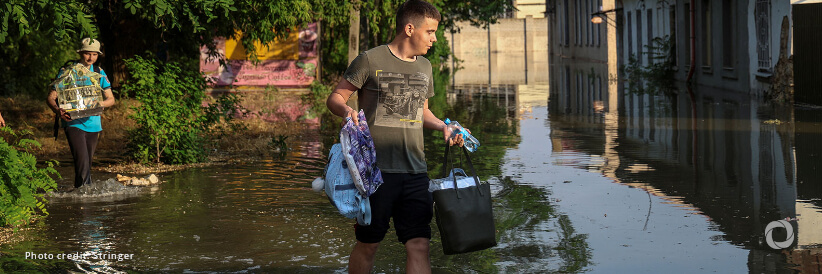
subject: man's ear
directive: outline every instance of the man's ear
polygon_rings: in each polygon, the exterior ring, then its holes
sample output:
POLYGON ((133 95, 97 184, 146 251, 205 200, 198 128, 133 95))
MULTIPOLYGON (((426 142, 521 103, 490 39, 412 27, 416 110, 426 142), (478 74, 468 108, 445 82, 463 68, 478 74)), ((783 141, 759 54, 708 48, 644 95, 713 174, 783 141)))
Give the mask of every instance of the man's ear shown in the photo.
POLYGON ((410 23, 407 23, 404 28, 404 34, 408 36, 409 37, 411 37, 415 29, 414 25, 410 23))

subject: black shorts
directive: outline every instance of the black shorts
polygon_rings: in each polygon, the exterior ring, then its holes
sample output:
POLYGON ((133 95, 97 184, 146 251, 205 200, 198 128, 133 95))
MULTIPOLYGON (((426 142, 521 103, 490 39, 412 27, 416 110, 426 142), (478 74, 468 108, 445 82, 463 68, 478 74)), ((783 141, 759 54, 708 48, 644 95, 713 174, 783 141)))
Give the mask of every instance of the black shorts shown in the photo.
POLYGON ((358 241, 365 243, 377 243, 383 240, 389 228, 389 220, 392 216, 398 240, 404 244, 409 240, 415 238, 431 238, 431 229, 430 225, 433 215, 433 201, 432 194, 428 191, 429 183, 429 178, 426 173, 415 174, 397 173, 382 173, 384 182, 375 193, 369 197, 372 215, 371 225, 365 226, 355 225, 355 234, 358 241))

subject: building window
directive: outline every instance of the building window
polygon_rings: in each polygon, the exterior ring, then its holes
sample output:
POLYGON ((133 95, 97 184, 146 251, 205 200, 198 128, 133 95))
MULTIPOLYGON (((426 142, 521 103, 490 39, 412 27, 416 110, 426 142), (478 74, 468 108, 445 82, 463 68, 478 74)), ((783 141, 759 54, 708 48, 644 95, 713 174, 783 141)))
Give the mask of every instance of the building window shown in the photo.
POLYGON ((642 17, 641 15, 642 11, 637 9, 636 14, 636 34, 635 36, 637 48, 637 59, 639 64, 643 64, 643 52, 642 29, 642 17))
POLYGON ((569 36, 570 28, 568 24, 569 6, 569 0, 565 0, 564 3, 562 16, 563 16, 562 20, 560 21, 563 26, 562 29, 562 34, 561 43, 565 45, 566 47, 569 46, 570 42, 569 36))
POLYGON ((711 11, 711 0, 703 0, 702 3, 702 42, 702 63, 703 69, 706 69, 710 71, 712 62, 712 29, 711 20, 712 16, 711 11))
MULTIPOLYGON (((596 27, 597 32, 596 35, 596 45, 598 48, 601 44, 601 30, 603 25, 607 25, 607 21, 606 24, 597 24, 596 27)), ((602 6, 602 0, 598 0, 597 3, 598 3, 595 9, 597 11, 601 10, 602 6)))
MULTIPOLYGON (((682 23, 684 31, 682 35, 686 38, 686 42, 684 47, 686 51, 684 51, 686 55, 683 57, 687 58, 683 62, 684 67, 689 67, 690 65, 687 60, 692 54, 690 45, 691 25, 687 22, 682 23)), ((689 18, 690 10, 690 3, 686 3, 683 5, 684 11, 684 18, 689 18)))
POLYGON ((587 33, 588 41, 588 45, 593 47, 594 43, 594 30, 595 26, 590 20, 590 14, 594 13, 594 0, 588 0, 587 2, 587 6, 588 8, 586 14, 586 21, 588 28, 588 35, 587 33))
POLYGON ((627 21, 627 30, 626 41, 628 41, 628 55, 626 59, 627 60, 631 58, 632 57, 636 58, 636 56, 634 56, 633 47, 634 40, 632 31, 633 29, 631 12, 629 10, 626 17, 627 21))
POLYGON ((771 27, 770 18, 770 0, 757 0, 755 8, 755 22, 757 42, 758 64, 758 69, 761 71, 770 71, 771 64, 770 47, 770 25, 771 27))
POLYGON ((653 23, 652 25, 653 19, 653 14, 652 9, 648 9, 646 14, 647 18, 647 39, 648 47, 651 47, 648 51, 648 63, 654 63, 654 52, 652 49, 657 46, 653 41, 653 23))
POLYGON ((586 42, 585 43, 586 47, 591 45, 590 33, 592 23, 588 20, 590 12, 590 0, 585 0, 585 7, 582 18, 585 18, 585 30, 586 34, 585 35, 586 42))
POLYGON ((575 8, 575 16, 577 19, 575 23, 575 45, 580 45, 581 43, 581 24, 582 20, 579 15, 580 15, 580 4, 581 3, 577 2, 574 4, 575 8))
POLYGON ((735 19, 733 0, 723 0, 722 5, 722 11, 723 15, 722 21, 723 33, 722 37, 723 41, 723 68, 727 70, 732 70, 735 66, 735 60, 736 52, 734 51, 735 47, 735 33, 733 30, 735 19))
POLYGON ((677 23, 676 18, 676 6, 671 6, 669 13, 669 24, 670 30, 669 28, 670 34, 669 39, 673 39, 672 47, 668 53, 672 59, 672 63, 674 66, 678 66, 678 52, 675 50, 678 43, 678 40, 676 24, 677 23))

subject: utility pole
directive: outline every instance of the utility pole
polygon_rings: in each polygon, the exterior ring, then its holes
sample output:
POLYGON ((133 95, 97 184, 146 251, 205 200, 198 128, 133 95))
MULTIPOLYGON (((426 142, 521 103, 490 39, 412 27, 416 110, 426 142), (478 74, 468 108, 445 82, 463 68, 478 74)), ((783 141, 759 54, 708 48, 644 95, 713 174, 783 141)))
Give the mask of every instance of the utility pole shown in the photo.
MULTIPOLYGON (((350 25, 348 37, 348 64, 350 65, 353 60, 359 55, 359 48, 360 26, 360 11, 356 7, 356 3, 359 1, 352 1, 350 11, 350 20, 349 18, 350 25)), ((358 109, 358 93, 353 93, 346 104, 356 110, 358 109)))
POLYGON ((360 14, 359 10, 355 6, 353 2, 350 11, 350 20, 349 18, 350 25, 348 37, 348 62, 349 64, 358 56, 359 52, 360 20, 360 14))

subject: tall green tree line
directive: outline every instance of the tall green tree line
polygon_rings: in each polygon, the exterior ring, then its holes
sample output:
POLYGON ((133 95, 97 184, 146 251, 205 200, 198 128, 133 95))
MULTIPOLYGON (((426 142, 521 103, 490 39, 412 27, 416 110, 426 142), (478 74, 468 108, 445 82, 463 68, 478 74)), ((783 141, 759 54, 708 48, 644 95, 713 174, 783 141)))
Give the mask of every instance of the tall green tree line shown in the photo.
MULTIPOLYGON (((126 78, 125 59, 150 51, 166 61, 184 57, 196 61, 201 45, 214 50, 214 37, 230 37, 240 40, 252 60, 256 60, 254 41, 267 43, 308 22, 320 22, 323 34, 322 41, 323 64, 331 74, 347 66, 348 27, 351 8, 359 10, 365 26, 362 30, 366 48, 385 43, 394 35, 394 13, 401 0, 358 0, 348 1, 326 0, 60 0, 7 0, 0 9, 0 79, 3 84, 0 94, 29 93, 45 93, 45 84, 63 62, 74 57, 73 49, 82 37, 93 37, 103 42, 106 55, 101 60, 116 88, 126 78), (238 30, 242 32, 242 37, 236 37, 238 30)), ((497 15, 512 9, 511 1, 487 0, 430 0, 443 14, 442 29, 453 32, 456 21, 469 21, 476 25, 486 25, 494 22, 497 15)))

